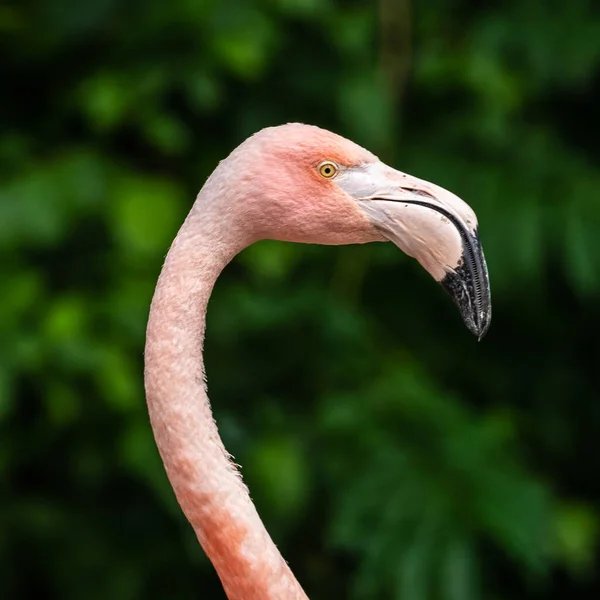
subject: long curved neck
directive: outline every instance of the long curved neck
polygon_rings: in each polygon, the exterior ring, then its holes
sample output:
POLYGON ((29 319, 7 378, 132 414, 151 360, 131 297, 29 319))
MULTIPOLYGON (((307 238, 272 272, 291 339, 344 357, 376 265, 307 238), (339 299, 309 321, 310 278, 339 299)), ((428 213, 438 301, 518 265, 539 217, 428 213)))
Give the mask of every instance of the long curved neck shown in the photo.
POLYGON ((202 198, 202 192, 170 249, 158 282, 150 311, 145 352, 145 387, 152 428, 168 476, 180 505, 217 572, 230 600, 308 600, 268 534, 219 436, 206 392, 202 352, 207 304, 215 281, 226 264, 246 245, 233 224, 227 222, 228 211, 218 211, 218 199, 202 198))

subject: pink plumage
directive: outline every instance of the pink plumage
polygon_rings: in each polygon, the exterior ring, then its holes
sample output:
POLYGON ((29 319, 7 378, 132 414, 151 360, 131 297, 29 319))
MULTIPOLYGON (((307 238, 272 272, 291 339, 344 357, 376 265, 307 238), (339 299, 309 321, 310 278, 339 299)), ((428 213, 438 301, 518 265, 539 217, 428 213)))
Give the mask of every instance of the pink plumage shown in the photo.
MULTIPOLYGON (((206 310, 211 291, 221 271, 238 252, 257 240, 266 238, 325 244, 344 244, 391 240, 416 259, 443 285, 452 277, 458 277, 465 262, 466 245, 477 243, 477 221, 471 208, 448 191, 387 167, 367 150, 331 132, 298 123, 266 129, 249 138, 221 162, 205 184, 170 249, 158 281, 149 316, 145 354, 145 389, 154 435, 170 481, 180 505, 218 574, 229 600, 307 600, 305 594, 267 532, 219 436, 206 391, 203 356, 206 310), (333 176, 319 168, 325 162, 331 166, 333 176), (451 218, 440 219, 446 210, 451 218)), ((481 299, 465 287, 470 306, 459 306, 468 327, 481 335, 489 324, 489 298, 481 299)), ((470 275, 489 296, 488 275, 476 270, 470 275)))

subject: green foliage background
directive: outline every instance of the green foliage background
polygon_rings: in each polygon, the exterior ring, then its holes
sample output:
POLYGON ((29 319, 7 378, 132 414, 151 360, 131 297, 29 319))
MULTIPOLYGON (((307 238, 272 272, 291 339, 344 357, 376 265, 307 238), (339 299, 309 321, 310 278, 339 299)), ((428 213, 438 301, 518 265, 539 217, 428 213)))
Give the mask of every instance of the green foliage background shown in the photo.
POLYGON ((600 10, 591 0, 550 1, 396 0, 173 0, 169 2, 98 0, 22 0, 0 6, 0 265, 0 585, 2 598, 107 599, 224 598, 217 579, 174 501, 151 437, 143 395, 142 350, 148 307, 162 260, 199 187, 220 159, 248 135, 265 126, 298 120, 328 127, 375 151, 388 163, 454 190, 477 210, 492 283, 494 315, 491 331, 480 345, 464 328, 451 302, 422 269, 389 244, 326 248, 265 242, 247 249, 222 275, 210 306, 206 347, 211 397, 225 442, 240 463, 262 517, 312 599, 478 600, 598 598, 599 439, 600 160, 600 10))

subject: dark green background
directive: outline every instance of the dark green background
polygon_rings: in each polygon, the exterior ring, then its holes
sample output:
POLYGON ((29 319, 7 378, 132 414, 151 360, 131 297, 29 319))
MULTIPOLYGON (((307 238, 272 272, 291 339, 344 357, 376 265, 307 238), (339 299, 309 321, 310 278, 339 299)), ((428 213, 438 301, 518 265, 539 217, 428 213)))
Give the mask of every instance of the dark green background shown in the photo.
POLYGON ((449 298, 418 265, 390 244, 328 248, 264 242, 248 249, 231 264, 218 282, 209 311, 206 348, 210 393, 226 446, 235 454, 265 522, 312 599, 485 600, 581 599, 599 597, 600 285, 600 9, 590 1, 503 0, 495 1, 172 0, 168 2, 100 0, 24 0, 0 6, 0 597, 96 600, 224 598, 217 580, 173 498, 152 440, 143 394, 142 353, 148 307, 162 260, 199 187, 218 162, 248 135, 265 126, 298 120, 330 128, 371 149, 393 166, 452 189, 476 209, 490 272, 494 311, 491 331, 481 344, 467 332, 449 298))

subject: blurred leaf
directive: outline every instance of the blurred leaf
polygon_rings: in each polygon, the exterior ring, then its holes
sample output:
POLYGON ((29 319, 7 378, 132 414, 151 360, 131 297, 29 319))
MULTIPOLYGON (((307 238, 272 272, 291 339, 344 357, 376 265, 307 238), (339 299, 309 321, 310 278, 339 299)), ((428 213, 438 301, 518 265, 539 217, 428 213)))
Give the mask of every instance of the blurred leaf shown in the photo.
POLYGON ((118 411, 128 412, 137 410, 143 402, 139 393, 138 380, 131 358, 123 353, 117 352, 113 347, 99 354, 94 375, 98 386, 107 405, 118 411))
POLYGON ((255 79, 263 73, 275 48, 277 33, 271 20, 260 11, 245 4, 239 5, 232 11, 229 2, 224 2, 219 8, 213 19, 215 33, 212 37, 211 42, 216 55, 227 69, 244 79, 255 79))
POLYGON ((202 71, 198 71, 190 74, 185 83, 190 97, 196 107, 202 110, 211 111, 218 109, 220 101, 222 100, 223 92, 220 82, 214 75, 202 71))
POLYGON ((86 82, 82 90, 82 99, 84 106, 95 126, 102 130, 108 130, 120 124, 134 104, 135 93, 130 86, 125 85, 113 75, 105 74, 86 82))
POLYGON ((291 440, 279 437, 270 437, 264 436, 255 446, 246 460, 246 469, 255 485, 257 495, 261 496, 270 513, 282 521, 295 519, 306 504, 309 484, 309 474, 301 448, 291 440))
POLYGON ((66 296, 61 298, 52 306, 48 312, 45 324, 45 335, 47 340, 59 342, 63 340, 69 340, 81 334, 86 324, 86 310, 81 297, 70 297, 66 296))
POLYGON ((125 251, 141 254, 163 253, 172 239, 181 220, 183 201, 181 190, 169 180, 145 179, 140 177, 124 176, 117 183, 114 193, 114 211, 111 215, 113 230, 118 241, 125 251))
POLYGON ((237 259, 241 263, 247 265, 257 275, 266 279, 281 280, 288 276, 292 269, 301 257, 301 251, 292 244, 289 243, 266 240, 254 244, 245 250, 237 259))
POLYGON ((355 75, 344 82, 339 91, 338 102, 341 118, 345 126, 364 144, 377 149, 385 148, 390 142, 394 124, 392 107, 382 85, 377 82, 372 76, 365 73, 361 75, 355 75), (367 112, 364 107, 370 107, 367 112))
POLYGON ((559 509, 556 520, 556 530, 558 542, 558 550, 564 559, 566 566, 576 575, 587 575, 593 567, 593 558, 595 549, 598 543, 598 536, 599 532, 597 515, 591 508, 580 504, 563 504, 559 509))
POLYGON ((474 600, 480 597, 479 578, 475 549, 472 540, 454 537, 450 539, 444 550, 442 562, 443 576, 441 585, 442 599, 447 600, 474 600))
POLYGON ((175 154, 183 152, 190 145, 190 137, 187 130, 181 122, 175 118, 162 114, 164 115, 155 115, 148 119, 145 128, 148 139, 160 149, 169 154, 175 154))

